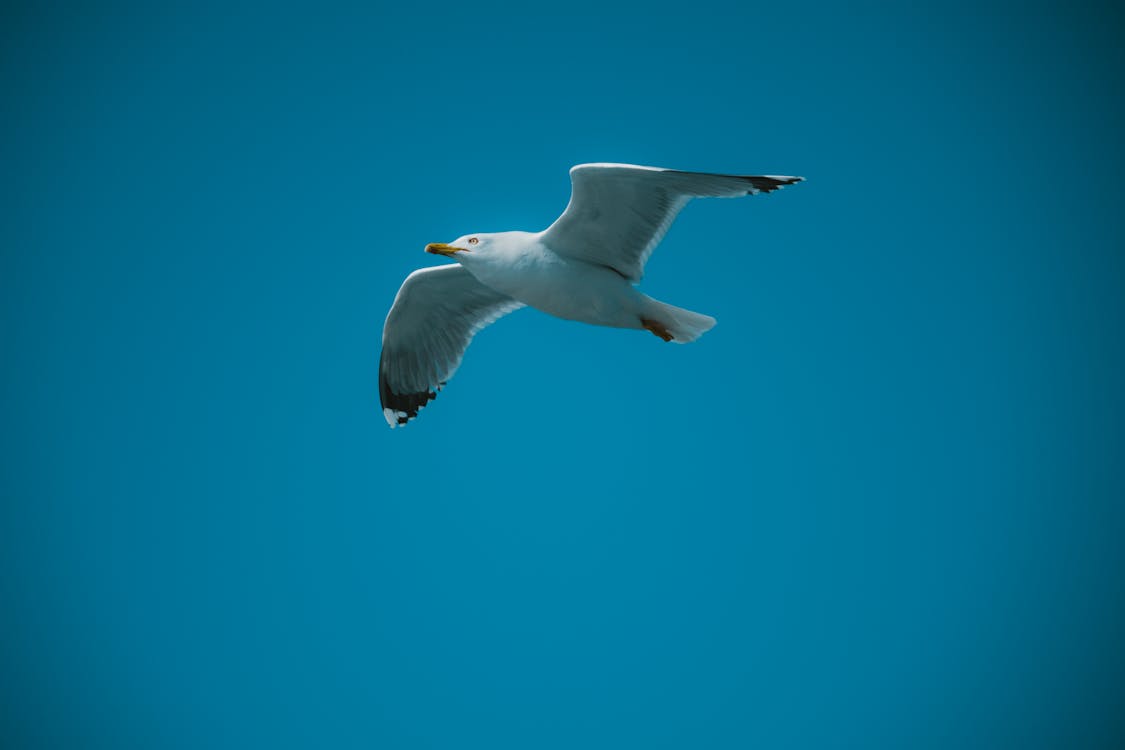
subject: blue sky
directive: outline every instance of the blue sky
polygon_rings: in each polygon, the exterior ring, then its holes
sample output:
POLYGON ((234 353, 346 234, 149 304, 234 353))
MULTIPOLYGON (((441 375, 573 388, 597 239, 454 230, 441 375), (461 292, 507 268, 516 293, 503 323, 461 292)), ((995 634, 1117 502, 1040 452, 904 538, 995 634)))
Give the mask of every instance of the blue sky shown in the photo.
POLYGON ((388 7, 84 8, 6 7, 0 29, 5 214, 0 224, 2 694, 0 724, 6 747, 672 748, 695 747, 1114 747, 1122 737, 1123 418, 1122 19, 1109 6, 1060 4, 703 4, 637 8, 605 3, 514 9, 493 3, 388 7), (695 170, 806 175, 808 182, 765 197, 690 204, 648 266, 647 294, 718 318, 718 326, 692 346, 666 346, 647 333, 591 328, 523 310, 479 334, 451 386, 406 429, 389 431, 378 408, 377 369, 381 323, 404 276, 436 260, 421 248, 468 232, 545 228, 566 204, 572 163, 615 160, 695 170))

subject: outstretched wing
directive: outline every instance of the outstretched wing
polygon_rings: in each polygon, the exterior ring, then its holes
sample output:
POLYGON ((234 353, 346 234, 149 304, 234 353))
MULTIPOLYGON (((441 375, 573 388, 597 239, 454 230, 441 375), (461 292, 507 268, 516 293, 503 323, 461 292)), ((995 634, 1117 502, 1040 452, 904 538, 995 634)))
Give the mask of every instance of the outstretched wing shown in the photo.
POLYGON ((572 194, 566 210, 541 236, 541 240, 557 253, 595 264, 610 267, 631 281, 636 282, 642 278, 644 265, 671 225, 679 211, 694 197, 734 197, 773 191, 783 186, 802 181, 802 177, 776 176, 743 176, 687 172, 651 167, 620 164, 583 164, 571 168, 572 194))
POLYGON ((409 275, 398 292, 384 325, 379 370, 379 392, 384 415, 391 427, 409 422, 426 405, 455 373, 469 344, 476 332, 523 304, 484 285, 459 264, 419 269, 409 275))

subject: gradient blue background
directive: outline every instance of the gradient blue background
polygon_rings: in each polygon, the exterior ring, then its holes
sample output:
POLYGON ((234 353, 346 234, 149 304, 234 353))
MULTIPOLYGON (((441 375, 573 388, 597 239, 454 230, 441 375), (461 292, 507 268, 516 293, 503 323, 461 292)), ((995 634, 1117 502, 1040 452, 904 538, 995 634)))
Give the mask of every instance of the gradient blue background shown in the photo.
POLYGON ((1109 4, 784 4, 733 3, 630 7, 594 2, 522 10, 486 3, 285 9, 49 8, 7 3, 0 26, 3 107, 2 329, 0 730, 5 748, 555 748, 1112 747, 1125 736, 1123 377, 1123 21, 1109 4), (401 280, 434 260, 421 247, 472 231, 544 228, 566 204, 570 164, 616 160, 688 169, 806 175, 808 183, 766 197, 692 203, 649 264, 646 292, 719 318, 719 326, 691 347, 666 346, 648 334, 584 327, 523 310, 480 334, 451 386, 406 430, 386 428, 375 389, 381 324, 401 280))

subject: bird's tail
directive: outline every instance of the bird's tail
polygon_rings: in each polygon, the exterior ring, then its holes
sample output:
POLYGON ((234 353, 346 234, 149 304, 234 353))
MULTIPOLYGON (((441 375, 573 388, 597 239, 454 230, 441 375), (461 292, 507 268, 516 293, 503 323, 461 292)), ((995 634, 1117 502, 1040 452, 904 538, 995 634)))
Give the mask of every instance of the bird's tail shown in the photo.
POLYGON ((677 307, 649 298, 646 315, 665 328, 672 337, 672 341, 676 343, 688 343, 694 341, 715 326, 717 321, 710 316, 677 307))

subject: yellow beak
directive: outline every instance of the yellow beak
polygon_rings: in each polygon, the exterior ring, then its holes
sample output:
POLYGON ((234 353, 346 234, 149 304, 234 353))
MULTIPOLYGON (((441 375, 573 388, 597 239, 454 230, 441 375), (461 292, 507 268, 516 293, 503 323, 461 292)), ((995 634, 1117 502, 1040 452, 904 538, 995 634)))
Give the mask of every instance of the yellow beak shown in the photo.
POLYGON ((430 243, 425 247, 425 251, 428 253, 441 255, 451 257, 458 252, 468 252, 463 248, 459 248, 443 243, 430 243))

